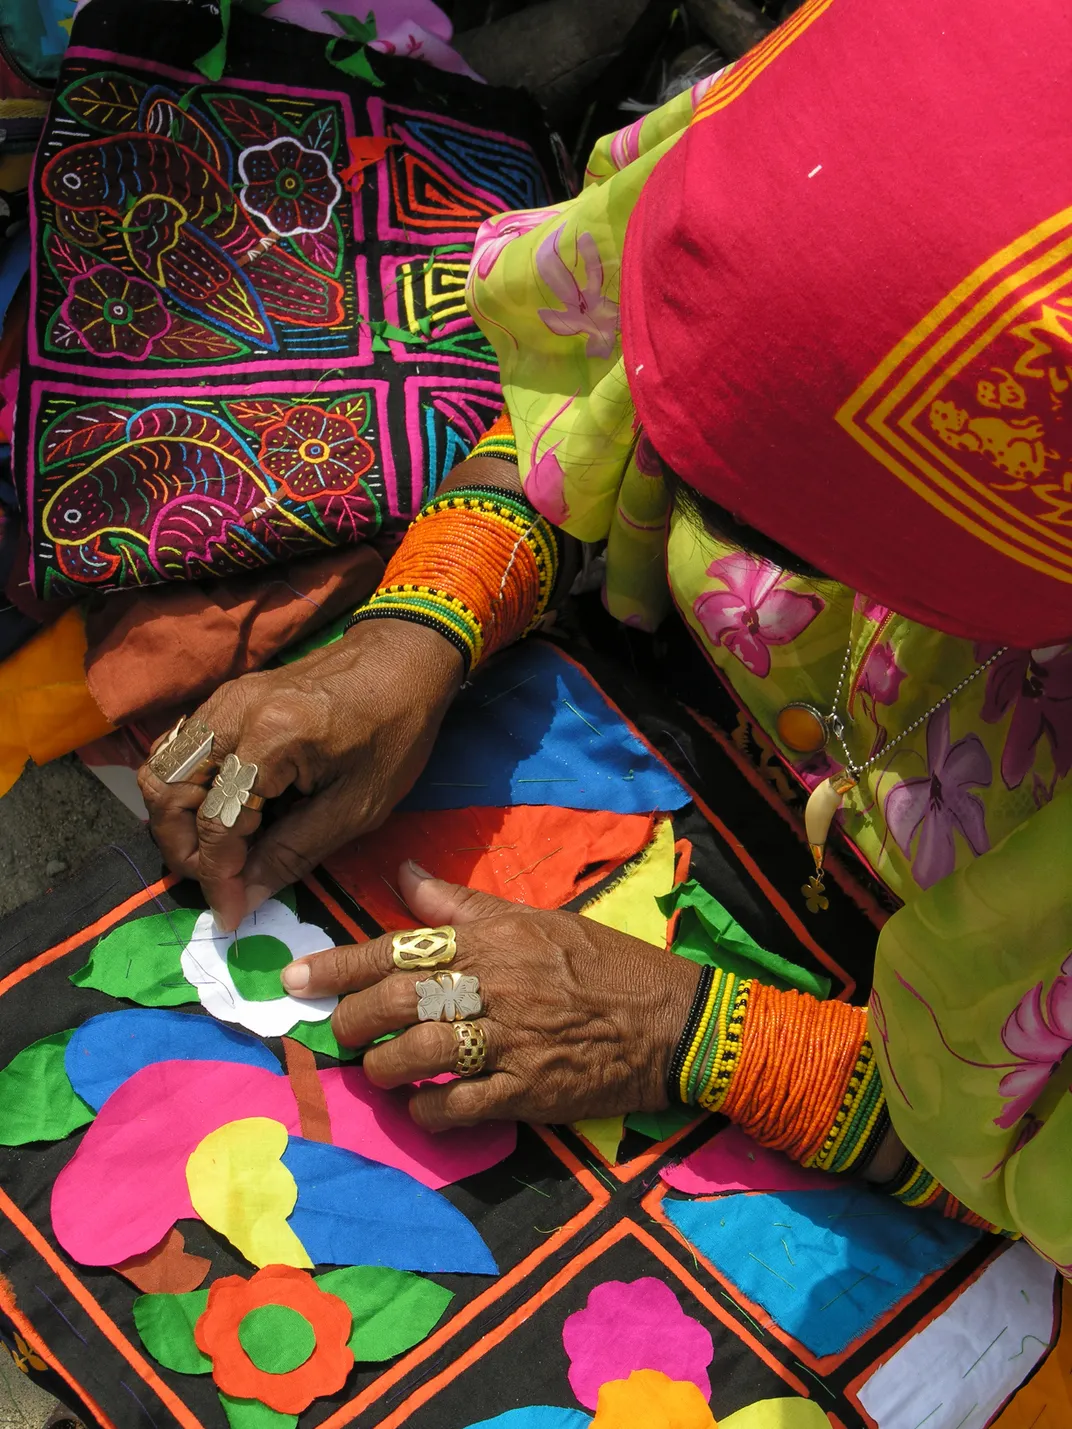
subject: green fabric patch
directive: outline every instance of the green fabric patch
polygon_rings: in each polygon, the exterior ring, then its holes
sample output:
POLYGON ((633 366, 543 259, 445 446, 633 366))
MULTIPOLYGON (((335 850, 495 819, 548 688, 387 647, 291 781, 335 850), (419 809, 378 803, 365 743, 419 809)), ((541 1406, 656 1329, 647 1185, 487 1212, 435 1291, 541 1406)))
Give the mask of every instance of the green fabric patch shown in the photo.
POLYGON ((38 1141, 57 1141, 94 1120, 95 1111, 75 1093, 65 1070, 64 1051, 75 1029, 69 1029, 41 1039, 21 1051, 0 1073, 0 1144, 12 1146, 38 1141))
POLYGON ((299 1416, 280 1413, 271 1409, 257 1400, 237 1399, 220 1392, 219 1397, 231 1429, 296 1429, 299 1416))
POLYGON ((277 901, 281 903, 297 916, 297 907, 296 890, 295 885, 289 885, 271 896, 277 901))
POLYGON ((332 1031, 330 1018, 316 1022, 299 1022, 285 1035, 305 1046, 316 1053, 321 1053, 341 1061, 351 1061, 359 1055, 359 1049, 342 1047, 337 1041, 332 1031))
POLYGON ((439 1320, 454 1294, 422 1276, 387 1268, 366 1266, 341 1268, 315 1277, 318 1287, 344 1300, 351 1312, 354 1323, 348 1344, 357 1362, 378 1362, 392 1358, 423 1340, 439 1320))
POLYGON ((243 938, 236 939, 228 949, 227 964, 239 995, 249 1002, 278 1001, 286 995, 280 979, 280 973, 292 960, 291 951, 283 941, 271 935, 254 934, 243 938))
POLYGON ((300 1312, 284 1305, 267 1304, 251 1309, 239 1323, 238 1336, 241 1346, 256 1368, 266 1373, 286 1375, 306 1363, 316 1347, 315 1329, 300 1312))
POLYGON ((658 1113, 634 1113, 626 1117, 625 1124, 626 1129, 638 1132, 654 1141, 660 1141, 668 1138, 692 1122, 696 1115, 695 1109, 671 1107, 658 1113))
POLYGON ((169 1007, 198 1001, 198 994, 182 974, 180 956, 191 936, 199 914, 196 910, 176 909, 167 913, 148 916, 123 924, 102 938, 95 947, 88 962, 68 979, 76 986, 92 988, 117 998, 124 998, 146 1006, 169 1007))
POLYGON ((715 897, 694 880, 689 880, 656 900, 662 913, 669 918, 676 912, 680 913, 672 952, 701 965, 717 967, 741 977, 752 978, 781 990, 795 989, 824 1000, 829 994, 832 985, 828 978, 811 972, 760 947, 715 897))
POLYGON ((178 1373, 195 1374, 211 1374, 212 1362, 197 1347, 194 1337, 194 1327, 206 1308, 209 1290, 202 1289, 184 1294, 146 1294, 136 1299, 133 1306, 133 1316, 138 1333, 147 1351, 163 1366, 178 1373))

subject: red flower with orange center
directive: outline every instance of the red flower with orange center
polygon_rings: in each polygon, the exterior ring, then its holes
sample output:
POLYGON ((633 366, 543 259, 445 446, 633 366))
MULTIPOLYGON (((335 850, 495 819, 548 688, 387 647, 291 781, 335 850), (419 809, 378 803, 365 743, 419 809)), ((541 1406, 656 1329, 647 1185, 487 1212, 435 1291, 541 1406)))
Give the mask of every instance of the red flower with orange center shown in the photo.
POLYGON ((300 1414, 315 1399, 341 1390, 355 1360, 347 1344, 352 1328, 351 1310, 341 1299, 320 1289, 307 1271, 284 1266, 265 1266, 247 1281, 238 1275, 221 1278, 210 1287, 206 1309, 194 1327, 194 1338, 200 1351, 212 1360, 214 1381, 221 1392, 235 1398, 257 1400, 281 1414, 300 1414), (258 1368, 243 1346, 238 1332, 247 1314, 264 1306, 280 1306, 294 1311, 307 1321, 315 1337, 315 1347, 304 1362, 286 1373, 274 1373, 258 1368))
POLYGON ((341 495, 353 491, 374 462, 374 449, 360 436, 356 424, 348 418, 327 412, 319 406, 304 404, 290 409, 281 420, 267 427, 263 432, 259 457, 262 466, 279 485, 281 493, 297 501, 312 500, 324 494, 341 495))

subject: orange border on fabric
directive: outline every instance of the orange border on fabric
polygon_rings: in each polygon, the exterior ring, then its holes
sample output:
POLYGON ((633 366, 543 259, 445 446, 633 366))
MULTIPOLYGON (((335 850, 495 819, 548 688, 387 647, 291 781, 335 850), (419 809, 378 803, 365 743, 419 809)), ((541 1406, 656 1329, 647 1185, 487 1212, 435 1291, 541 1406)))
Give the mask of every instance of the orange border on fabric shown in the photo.
MULTIPOLYGON (((424 1341, 384 1375, 322 1422, 318 1429, 340 1429, 381 1397, 383 1393, 448 1341, 462 1328, 522 1280, 600 1212, 610 1201, 610 1193, 572 1154, 562 1148, 565 1153, 562 1159, 592 1199, 591 1203, 562 1226, 556 1233, 486 1291, 471 1302, 437 1332, 424 1341)), ((439 1387, 444 1381, 444 1376, 451 1378, 469 1361, 464 1354, 437 1378, 427 1383, 439 1387)), ((550 1135, 545 1127, 531 1126, 532 1130, 559 1155, 558 1149, 551 1145, 550 1135)), ((381 1422, 376 1429, 384 1429, 401 1422, 397 1412, 381 1422)), ((402 1408, 412 1403, 412 1395, 402 1408)))
MULTIPOLYGON (((645 1150, 625 1163, 615 1164, 608 1162, 602 1152, 586 1137, 572 1125, 570 1131, 619 1182, 626 1184, 651 1166, 678 1142, 710 1115, 702 1111, 693 1120, 666 1139, 653 1143, 645 1150)), ((573 1156, 555 1132, 548 1132, 549 1145, 553 1137, 552 1149, 559 1155, 559 1147, 564 1154, 562 1159, 573 1156)))
POLYGON ((131 1343, 87 1288, 60 1258, 33 1224, 0 1188, 0 1210, 46 1262, 80 1305, 103 1335, 124 1358, 147 1386, 151 1388, 185 1429, 204 1429, 200 1421, 157 1374, 131 1343))
POLYGON ((308 875, 301 881, 327 909, 341 926, 352 936, 355 944, 360 944, 371 940, 369 935, 346 913, 338 902, 313 875, 308 875))
POLYGON ((177 875, 168 875, 152 885, 133 895, 120 905, 85 929, 24 963, 0 982, 0 996, 25 979, 58 959, 73 949, 87 942, 130 912, 174 885, 180 881, 177 875))
MULTIPOLYGON (((537 1126, 531 1128, 567 1167, 592 1200, 558 1231, 427 1340, 330 1417, 319 1429, 338 1429, 378 1399, 390 1387, 553 1254, 609 1203, 611 1193, 577 1158, 544 1128, 537 1126)), ((204 1429, 202 1423, 158 1376, 94 1297, 9 1196, 0 1187, 0 1211, 49 1266, 87 1313, 90 1319, 186 1429, 204 1429)), ((181 880, 170 874, 131 897, 82 931, 29 960, 0 983, 0 995, 120 921, 124 916, 181 880)), ((66 1371, 35 1330, 35 1346, 76 1391, 105 1429, 116 1429, 91 1398, 66 1371)), ((360 942, 368 938, 313 877, 302 882, 360 942)))
POLYGON ((805 31, 832 5, 833 0, 811 0, 755 47, 747 56, 732 67, 723 81, 714 85, 701 100, 691 122, 698 123, 727 106, 737 98, 805 31))
MULTIPOLYGON (((743 1333, 740 1325, 725 1310, 648 1231, 627 1218, 613 1226, 572 1260, 534 1295, 433 1379, 418 1387, 392 1415, 380 1421, 376 1429, 397 1429, 418 1409, 509 1336, 511 1332, 549 1301, 586 1267, 627 1236, 631 1236, 656 1257, 666 1269, 676 1276, 701 1304, 737 1337, 745 1340, 749 1348, 771 1368, 779 1378, 807 1398, 807 1387, 760 1344, 743 1333)), ((337 1429, 343 1421, 334 1416, 324 1422, 320 1429, 337 1429)))
MULTIPOLYGON (((738 1285, 721 1272, 710 1260, 677 1229, 664 1211, 662 1203, 670 1187, 661 1182, 641 1200, 641 1207, 694 1257, 725 1288, 736 1304, 768 1333, 794 1354, 802 1365, 820 1377, 831 1372, 849 1360, 882 1329, 902 1313, 942 1276, 948 1272, 954 1262, 930 1273, 919 1282, 914 1290, 874 1321, 841 1352, 825 1356, 816 1356, 775 1322, 767 1310, 747 1297, 738 1285)), ((961 1293, 972 1280, 958 1284, 950 1295, 949 1301, 961 1293)), ((909 1338, 922 1327, 915 1323, 904 1338, 909 1338)), ((756 1191, 731 1193, 737 1195, 773 1194, 756 1191)), ((691 1198, 717 1202, 719 1196, 691 1198)), ((876 1369, 878 1361, 873 1361, 869 1369, 876 1369)))
POLYGON ((92 1397, 53 1354, 39 1333, 18 1306, 12 1293, 5 1289, 4 1280, 0 1275, 0 1310, 9 1318, 31 1350, 36 1354, 73 1389, 104 1429, 116 1429, 114 1423, 92 1397))

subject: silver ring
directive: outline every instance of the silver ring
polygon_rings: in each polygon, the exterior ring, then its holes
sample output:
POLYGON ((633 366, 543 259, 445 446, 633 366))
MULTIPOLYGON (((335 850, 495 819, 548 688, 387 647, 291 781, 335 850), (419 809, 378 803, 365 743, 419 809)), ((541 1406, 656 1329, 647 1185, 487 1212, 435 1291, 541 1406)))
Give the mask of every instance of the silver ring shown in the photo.
POLYGON ((206 819, 217 819, 227 828, 233 827, 244 807, 254 810, 260 809, 265 802, 263 797, 252 793, 252 788, 259 771, 257 763, 242 763, 234 753, 227 755, 201 806, 201 814, 206 819))
POLYGON ((199 782, 194 776, 204 776, 213 766, 212 753, 214 734, 202 721, 181 719, 167 736, 164 742, 148 761, 150 769, 163 783, 199 782))
POLYGON ((415 987, 418 997, 417 1012, 419 1021, 439 1021, 456 1022, 480 1016, 483 1010, 478 978, 454 972, 443 972, 430 979, 416 981, 415 987))

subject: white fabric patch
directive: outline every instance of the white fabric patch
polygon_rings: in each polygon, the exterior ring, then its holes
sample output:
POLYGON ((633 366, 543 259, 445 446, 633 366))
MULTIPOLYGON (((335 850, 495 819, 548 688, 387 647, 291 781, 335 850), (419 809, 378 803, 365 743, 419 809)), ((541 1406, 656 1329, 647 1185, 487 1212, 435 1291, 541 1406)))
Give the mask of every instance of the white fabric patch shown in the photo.
POLYGON ((234 933, 219 933, 210 912, 201 913, 180 958, 184 976, 196 988, 203 1008, 219 1020, 240 1025, 262 1037, 285 1035, 300 1021, 316 1022, 329 1018, 338 1002, 337 996, 299 1000, 280 990, 280 998, 267 1001, 250 1001, 239 994, 227 963, 227 951, 237 939, 258 935, 276 937, 290 949, 292 959, 336 946, 321 927, 303 923, 284 903, 271 899, 241 923, 234 933))
POLYGON ((915 1335, 866 1381, 859 1391, 859 1401, 879 1429, 984 1429, 997 1409, 1020 1386, 1048 1351, 1056 1330, 1054 1306, 1055 1268, 1022 1242, 1013 1243, 946 1311, 915 1335))

